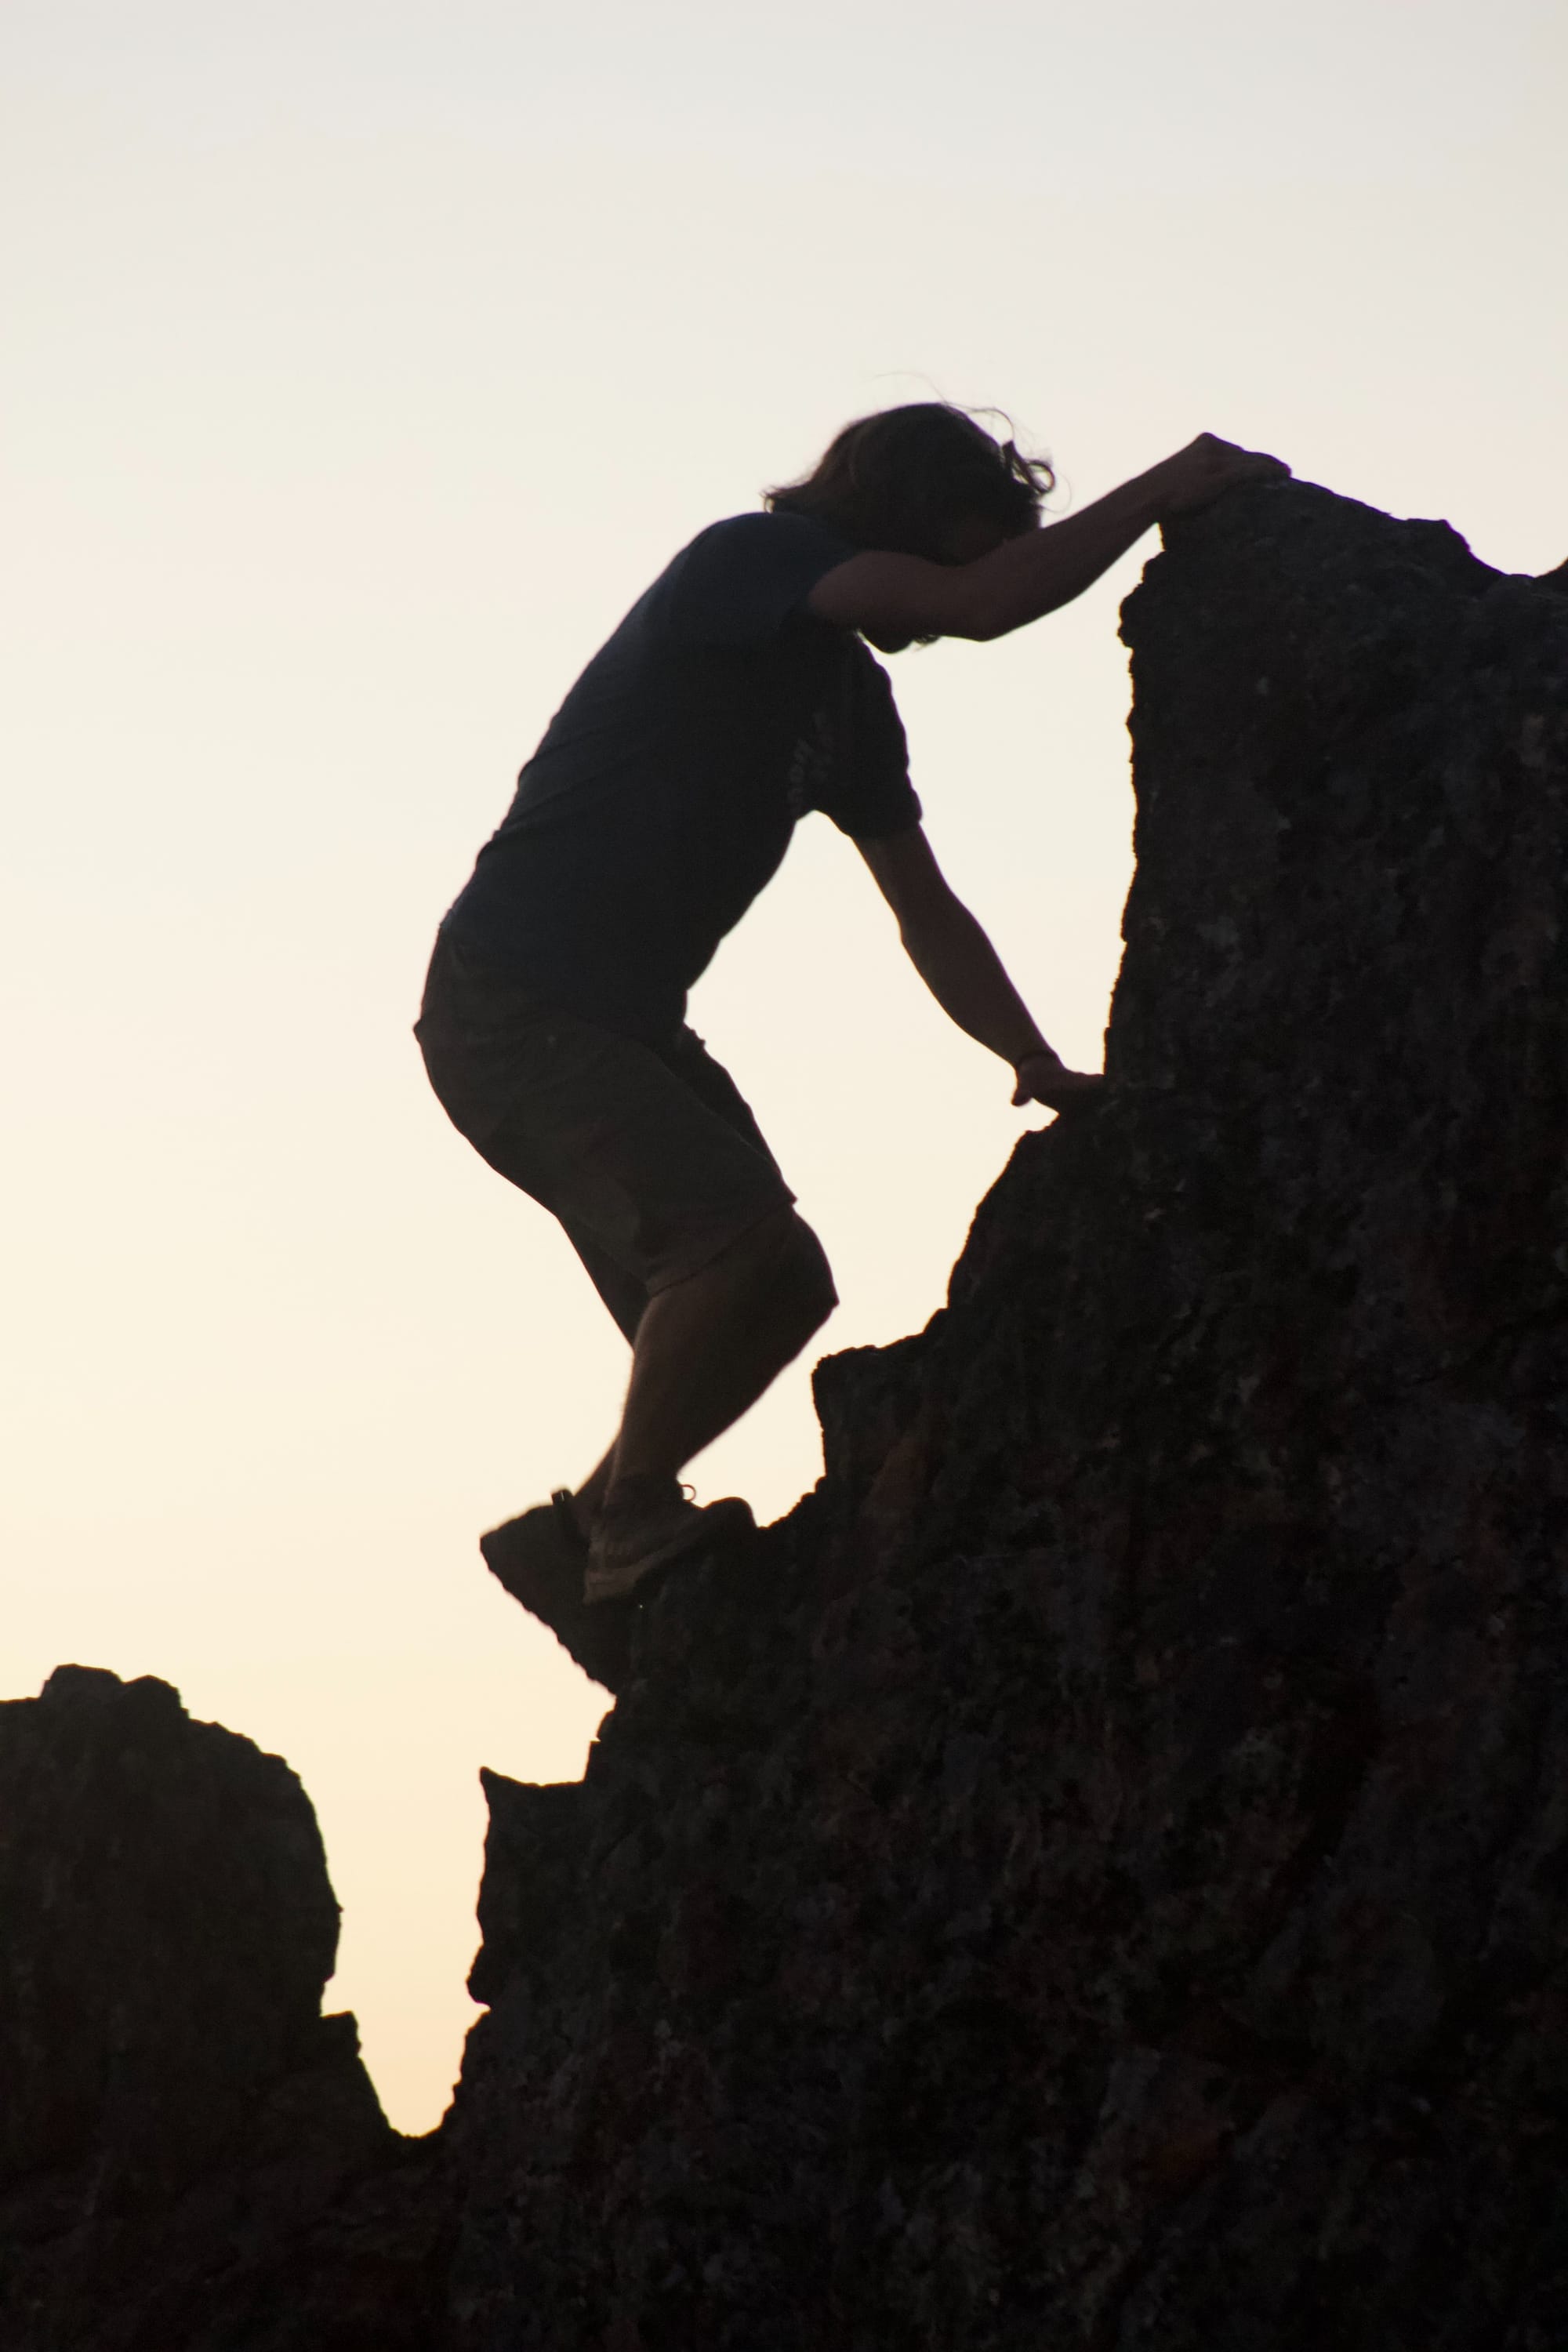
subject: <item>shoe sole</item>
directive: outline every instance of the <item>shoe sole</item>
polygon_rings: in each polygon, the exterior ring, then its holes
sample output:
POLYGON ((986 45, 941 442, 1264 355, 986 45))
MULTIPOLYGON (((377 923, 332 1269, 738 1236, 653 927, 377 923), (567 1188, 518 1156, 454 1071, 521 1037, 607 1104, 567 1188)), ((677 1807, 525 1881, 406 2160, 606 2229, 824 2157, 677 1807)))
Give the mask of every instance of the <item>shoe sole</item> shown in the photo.
POLYGON ((749 1505, 736 1497, 709 1505, 698 1517, 697 1524, 682 1528, 679 1534, 636 1562, 613 1571, 613 1578, 596 1577, 591 1568, 584 1573, 584 1605, 591 1607, 616 1601, 647 1601, 673 1570, 710 1547, 755 1531, 755 1522, 749 1505))

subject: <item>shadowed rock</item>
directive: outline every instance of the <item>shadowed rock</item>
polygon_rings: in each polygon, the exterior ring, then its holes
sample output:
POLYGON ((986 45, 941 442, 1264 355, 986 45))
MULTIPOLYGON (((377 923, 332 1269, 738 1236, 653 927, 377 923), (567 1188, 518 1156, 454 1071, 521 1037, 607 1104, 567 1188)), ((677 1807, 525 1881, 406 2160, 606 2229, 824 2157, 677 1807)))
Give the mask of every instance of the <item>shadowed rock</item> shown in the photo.
POLYGON ((35 1699, 0 1705, 0 2338, 7 2352, 216 2352, 305 2343, 342 2352, 406 2344, 404 2312, 419 2302, 429 2234, 395 2206, 407 2203, 408 2146, 389 2130, 360 2061, 353 2017, 321 2015, 321 1990, 334 1965, 339 1918, 310 1804, 288 1766, 220 1727, 191 1721, 168 1685, 66 1665, 35 1699), (366 2179, 377 2182, 376 2214, 356 2210, 366 2179))

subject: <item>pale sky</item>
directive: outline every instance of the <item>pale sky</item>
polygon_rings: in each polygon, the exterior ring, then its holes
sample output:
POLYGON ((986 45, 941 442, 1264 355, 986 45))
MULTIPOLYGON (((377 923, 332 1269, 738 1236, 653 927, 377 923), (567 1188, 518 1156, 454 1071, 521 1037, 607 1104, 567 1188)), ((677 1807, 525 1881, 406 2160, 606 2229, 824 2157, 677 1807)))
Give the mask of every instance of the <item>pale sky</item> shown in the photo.
MULTIPOLYGON (((1568 556, 1564 11, 1520 0, 931 7, 893 0, 547 8, 469 0, 110 5, 12 0, 4 18, 5 627, 6 1329, 0 1696, 29 1695, 62 1659, 166 1676, 191 1706, 287 1755, 317 1803, 346 1921, 333 2004, 353 2006, 393 2119, 423 2128, 444 2105, 467 2021, 483 1763, 526 1779, 575 1776, 603 1699, 487 1578, 476 1536, 588 1468, 613 1428, 626 1352, 563 1243, 444 1123, 408 1035, 433 930, 573 674, 685 538, 805 466, 849 415, 931 394, 1005 405, 1081 503, 1205 427, 1279 453, 1301 473, 1395 512, 1449 517, 1490 563, 1535 572, 1568 556)), ((843 1301, 826 1346, 889 1339, 922 1323, 1018 1126, 1004 1069, 950 1029, 920 990, 853 850, 818 818, 698 992, 693 1020, 737 1075, 834 1261, 843 1301)), ((1124 666, 1114 615, 1152 542, 1077 606, 997 646, 930 648, 891 663, 933 843, 1064 1054, 1097 1063, 1130 865, 1124 666)), ((700 1488, 784 1510, 820 1469, 804 1365, 697 1469, 700 1488)))

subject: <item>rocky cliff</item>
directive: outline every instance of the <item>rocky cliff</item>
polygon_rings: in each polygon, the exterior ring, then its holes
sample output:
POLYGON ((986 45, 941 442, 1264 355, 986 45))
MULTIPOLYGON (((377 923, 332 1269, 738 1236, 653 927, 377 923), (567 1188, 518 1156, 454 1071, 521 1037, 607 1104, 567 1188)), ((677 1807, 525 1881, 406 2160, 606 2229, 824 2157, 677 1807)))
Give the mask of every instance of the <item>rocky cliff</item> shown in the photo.
MULTIPOLYGON (((228 2283, 228 2335, 178 2318, 146 2335, 69 2332, 60 2266, 32 2256, 27 2350, 400 2345, 433 2352, 1558 2352, 1568 2340, 1568 1706, 1560 1664, 1568 1600, 1568 604, 1558 583, 1500 578, 1449 532, 1291 486, 1237 494, 1181 527, 1129 603, 1139 856, 1101 1106, 1026 1139, 978 1214, 944 1309, 919 1337, 820 1367, 826 1478, 742 1563, 692 1570, 595 1654, 619 1694, 580 1786, 529 1789, 493 1778, 474 2029, 454 2110, 433 2148, 380 2141, 341 2069, 327 2105, 355 2119, 288 2227, 267 2216, 228 2283), (398 2294, 398 2334, 375 2335, 353 2249, 369 2239, 398 2294), (289 2314, 302 2244, 315 2301, 289 2314)), ((41 2116, 79 2016, 100 2039, 105 1977, 58 1939, 73 1978, 47 2020, 12 1970, 41 2116)), ((61 2179, 142 2129, 101 2064, 84 2077, 61 2179)), ((292 1990, 226 2113, 249 2133, 307 2032, 292 1990)), ((19 1815, 28 1852, 84 1848, 86 1785, 19 1815)), ((199 1837, 160 1896, 205 1950, 199 1837)), ((23 2130, 7 2219, 56 2160, 37 2123, 23 2130)), ((110 1864, 80 1853, 81 1916, 123 1899, 110 1864)), ((142 2229, 143 2277, 184 2275, 177 2232, 161 2253, 142 2229)), ((192 2046, 227 2048, 221 2017, 192 2011, 192 2046)), ((77 2199, 79 2241, 98 2260, 106 2225, 77 2199)), ((231 2131, 237 2199, 257 2194, 231 2131)))

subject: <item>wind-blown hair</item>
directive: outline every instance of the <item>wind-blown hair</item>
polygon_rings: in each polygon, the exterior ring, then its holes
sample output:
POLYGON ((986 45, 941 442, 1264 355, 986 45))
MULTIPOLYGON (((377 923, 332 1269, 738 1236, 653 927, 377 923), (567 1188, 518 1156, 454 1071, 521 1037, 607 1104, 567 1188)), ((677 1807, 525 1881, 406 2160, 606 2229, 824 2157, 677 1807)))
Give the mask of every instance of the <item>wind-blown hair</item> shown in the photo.
POLYGON ((803 480, 766 491, 763 501, 770 510, 814 516, 858 547, 943 560, 948 531, 966 517, 993 522, 1010 536, 1033 527, 1055 477, 1048 461, 1024 457, 1011 438, 1000 443, 966 412, 943 402, 906 404, 855 421, 839 431, 813 472, 803 480))

